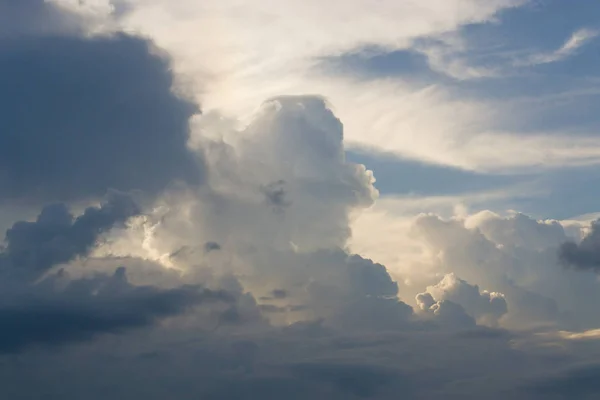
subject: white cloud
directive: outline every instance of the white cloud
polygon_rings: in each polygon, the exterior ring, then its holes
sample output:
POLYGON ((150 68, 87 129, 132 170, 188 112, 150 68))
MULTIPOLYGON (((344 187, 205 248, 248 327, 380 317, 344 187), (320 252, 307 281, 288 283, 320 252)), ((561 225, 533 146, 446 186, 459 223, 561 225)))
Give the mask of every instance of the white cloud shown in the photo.
MULTIPOLYGON (((274 323, 287 323, 314 318, 325 318, 334 325, 358 327, 384 325, 391 326, 403 325, 412 313, 411 308, 396 300, 397 286, 390 278, 384 266, 348 253, 345 249, 349 237, 351 212, 372 205, 377 195, 371 171, 345 160, 342 125, 320 97, 287 97, 267 101, 248 126, 238 132, 210 115, 207 124, 215 123, 212 137, 200 140, 210 172, 207 184, 197 189, 177 188, 167 192, 148 216, 124 231, 114 233, 109 243, 98 250, 97 255, 109 253, 119 256, 144 257, 182 271, 184 280, 191 282, 218 282, 224 276, 233 275, 256 299, 267 298, 261 306, 274 323), (273 290, 281 290, 287 294, 282 298, 268 299, 273 290), (213 243, 214 251, 206 251, 206 243, 213 243)), ((200 123, 204 130, 210 128, 200 123)))
MULTIPOLYGON (((452 273, 468 282, 491 292, 504 293, 509 312, 499 322, 506 327, 538 326, 547 324, 587 329, 595 327, 599 316, 594 304, 598 301, 600 283, 593 273, 566 271, 558 262, 558 246, 572 237, 577 240, 588 227, 589 222, 565 221, 539 221, 518 213, 508 213, 505 217, 488 211, 474 214, 462 211, 458 216, 443 218, 430 214, 413 218, 392 207, 385 207, 385 200, 363 213, 353 223, 354 233, 350 247, 366 256, 386 263, 393 277, 402 283, 399 297, 408 302, 428 287, 435 287, 444 276, 452 273)), ((446 297, 434 293, 433 298, 436 302, 446 297)), ((448 299, 459 303, 468 310, 464 303, 450 297, 448 299)))
MULTIPOLYGON (((496 326, 500 317, 507 313, 507 306, 504 294, 495 292, 481 291, 477 285, 471 285, 467 282, 459 278, 455 274, 451 273, 444 276, 440 282, 433 286, 428 286, 425 292, 417 295, 417 301, 421 298, 427 298, 427 295, 439 305, 445 301, 449 301, 462 306, 466 313, 482 324, 487 325, 496 326)), ((427 309, 430 309, 435 305, 431 304, 427 309)))
POLYGON ((530 55, 524 60, 515 61, 515 66, 528 66, 552 63, 561 61, 577 53, 577 51, 599 35, 598 31, 586 28, 582 28, 574 32, 562 46, 554 51, 546 53, 538 53, 530 55))

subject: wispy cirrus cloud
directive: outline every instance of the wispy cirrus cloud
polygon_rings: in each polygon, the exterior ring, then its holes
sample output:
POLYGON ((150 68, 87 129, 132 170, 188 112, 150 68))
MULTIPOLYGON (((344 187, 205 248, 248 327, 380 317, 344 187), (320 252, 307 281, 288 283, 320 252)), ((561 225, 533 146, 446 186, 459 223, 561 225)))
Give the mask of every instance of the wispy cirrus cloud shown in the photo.
POLYGON ((547 53, 535 53, 525 57, 523 60, 517 60, 512 64, 517 67, 530 66, 559 62, 575 54, 581 48, 594 39, 600 34, 597 30, 585 28, 583 28, 574 32, 562 46, 554 51, 547 53))

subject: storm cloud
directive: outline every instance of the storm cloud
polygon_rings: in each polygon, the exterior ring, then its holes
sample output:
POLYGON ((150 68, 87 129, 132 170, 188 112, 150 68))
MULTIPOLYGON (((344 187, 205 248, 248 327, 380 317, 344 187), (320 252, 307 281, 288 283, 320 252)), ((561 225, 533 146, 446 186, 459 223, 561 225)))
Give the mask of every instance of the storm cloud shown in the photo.
MULTIPOLYGON (((199 105, 174 93, 174 82, 168 57, 158 52, 149 40, 123 33, 89 37, 59 30, 47 35, 14 31, 12 35, 0 35, 0 107, 2 114, 0 121, 0 200, 16 200, 39 204, 51 201, 69 201, 100 197, 109 189, 126 191, 139 189, 153 196, 176 180, 195 185, 202 183, 205 174, 202 156, 188 150, 189 118, 199 112, 199 105)), ((56 15, 58 27, 62 20, 75 18, 53 8, 51 4, 40 1, 14 2, 3 1, 4 18, 31 16, 27 26, 37 26, 35 17, 46 22, 46 14, 56 15)))

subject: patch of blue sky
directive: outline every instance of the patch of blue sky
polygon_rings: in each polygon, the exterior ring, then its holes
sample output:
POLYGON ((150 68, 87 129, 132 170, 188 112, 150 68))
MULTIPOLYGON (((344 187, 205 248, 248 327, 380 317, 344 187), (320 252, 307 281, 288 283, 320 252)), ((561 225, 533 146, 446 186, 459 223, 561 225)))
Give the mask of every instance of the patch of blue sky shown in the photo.
MULTIPOLYGON (((319 66, 334 73, 349 74, 360 79, 396 79, 419 86, 435 85, 442 86, 461 99, 480 100, 497 106, 497 113, 489 128, 494 131, 509 132, 524 136, 529 134, 591 136, 600 135, 600 13, 600 1, 538 0, 525 6, 504 11, 491 23, 466 25, 457 33, 449 33, 449 37, 419 38, 411 48, 389 52, 373 47, 365 47, 340 56, 324 58, 319 66), (477 73, 460 75, 460 65, 477 73)), ((364 164, 374 172, 381 195, 405 195, 442 196, 511 187, 529 182, 542 190, 543 195, 524 196, 504 201, 499 207, 512 207, 542 218, 565 218, 596 211, 600 197, 600 168, 596 166, 560 168, 539 171, 520 171, 512 175, 485 174, 407 160, 390 155, 354 151, 348 151, 348 160, 364 164)))
POLYGON ((597 212, 600 201, 600 166, 555 169, 533 174, 508 174, 504 175, 479 173, 403 159, 390 155, 351 150, 346 152, 346 157, 349 162, 364 164, 367 168, 373 171, 376 179, 376 186, 382 196, 453 197, 461 197, 469 194, 491 192, 504 189, 513 193, 509 196, 491 200, 481 204, 483 210, 487 208, 498 211, 514 209, 539 218, 565 219, 580 215, 597 212))

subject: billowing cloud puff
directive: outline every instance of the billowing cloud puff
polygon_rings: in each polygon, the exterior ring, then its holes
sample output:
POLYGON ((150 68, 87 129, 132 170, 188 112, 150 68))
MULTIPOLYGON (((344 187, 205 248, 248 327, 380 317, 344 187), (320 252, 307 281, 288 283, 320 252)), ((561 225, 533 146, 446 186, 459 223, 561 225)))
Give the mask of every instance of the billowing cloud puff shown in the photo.
POLYGON ((149 247, 153 257, 184 272, 184 279, 211 279, 226 275, 236 276, 243 288, 260 301, 259 307, 275 325, 323 318, 328 326, 372 329, 379 327, 397 328, 405 325, 412 315, 412 308, 398 300, 398 288, 383 265, 349 252, 344 248, 350 235, 349 224, 351 211, 370 206, 377 195, 372 175, 364 166, 346 162, 344 154, 342 125, 322 98, 311 96, 275 98, 264 104, 251 124, 241 131, 229 130, 218 132, 218 139, 202 139, 211 173, 206 185, 194 190, 170 190, 160 199, 157 209, 140 225, 112 239, 111 249, 123 256, 149 256, 149 247), (286 296, 273 296, 276 292, 286 296))
POLYGON ((322 98, 313 96, 274 98, 263 105, 251 123, 241 131, 229 130, 217 132, 219 139, 203 139, 207 162, 211 172, 207 185, 195 190, 173 190, 161 199, 160 206, 137 234, 149 238, 157 254, 169 255, 168 262, 186 272, 188 278, 202 271, 212 274, 234 274, 244 287, 262 301, 261 308, 274 323, 288 323, 297 321, 324 318, 332 325, 372 328, 378 325, 397 326, 405 325, 413 310, 397 299, 398 289, 384 266, 359 256, 349 254, 345 247, 350 234, 349 223, 351 211, 369 206, 377 196, 372 175, 364 166, 346 162, 344 153, 342 125, 322 98), (219 251, 206 252, 206 243, 215 243, 211 248, 219 251), (274 290, 280 291, 286 296, 273 296, 274 290))
POLYGON ((436 301, 430 293, 425 292, 417 295, 416 300, 418 306, 425 318, 429 317, 433 317, 436 322, 447 328, 462 329, 476 326, 476 320, 467 313, 461 305, 449 300, 444 300, 436 301))
MULTIPOLYGON (((108 189, 141 190, 154 195, 177 180, 193 184, 201 183, 205 174, 202 157, 188 150, 189 118, 198 112, 197 105, 176 95, 172 90, 173 82, 168 59, 160 55, 146 39, 124 34, 88 37, 74 33, 52 32, 51 36, 38 34, 26 35, 10 30, 15 34, 0 36, 0 104, 3 116, 0 123, 0 200, 16 200, 39 204, 49 201, 71 201, 103 196, 108 189)), ((75 18, 42 1, 3 1, 1 5, 7 13, 0 13, 3 19, 19 20, 27 16, 30 26, 38 26, 36 18, 49 24, 62 24, 62 20, 75 18), (57 15, 54 22, 48 15, 57 15)))
MULTIPOLYGON (((474 220, 443 220, 435 216, 423 216, 417 220, 414 226, 414 233, 440 254, 436 267, 445 274, 454 273, 466 281, 493 292, 504 293, 508 309, 505 322, 511 324, 554 323, 561 318, 556 301, 556 292, 560 287, 546 285, 548 277, 561 272, 556 260, 554 242, 542 249, 515 244, 502 240, 503 235, 487 236, 482 232, 494 229, 501 230, 502 225, 521 227, 517 220, 505 222, 503 217, 495 216, 491 221, 485 219, 487 227, 481 231, 474 220), (498 227, 493 229, 494 221, 498 221, 498 227)), ((526 226, 530 226, 530 221, 526 221, 526 226)), ((553 279, 561 279, 554 275, 553 279)))
POLYGON ((471 285, 467 282, 459 278, 454 274, 447 274, 438 284, 428 287, 426 292, 418 295, 417 298, 418 303, 423 305, 425 309, 430 309, 435 305, 430 302, 435 301, 435 304, 449 301, 457 304, 463 307, 466 313, 483 324, 494 325, 498 324, 498 319, 507 313, 507 304, 503 294, 494 292, 481 291, 477 285, 471 285))
POLYGON ((172 190, 161 198, 155 211, 149 218, 145 230, 140 228, 140 236, 152 230, 154 249, 160 254, 180 254, 179 249, 202 249, 194 253, 203 253, 205 244, 209 242, 217 244, 220 250, 211 254, 216 257, 237 253, 243 263, 255 257, 272 257, 281 252, 285 254, 308 253, 324 249, 343 249, 350 235, 349 222, 351 211, 369 206, 377 195, 372 174, 364 166, 346 162, 344 155, 342 125, 321 98, 305 96, 275 99, 266 103, 251 124, 241 131, 229 130, 221 131, 219 139, 203 139, 207 163, 211 172, 207 185, 196 190, 172 190))
POLYGON ((229 242, 261 243, 279 247, 289 247, 290 242, 302 250, 344 246, 349 236, 349 213, 352 209, 370 206, 377 196, 372 173, 363 166, 346 162, 343 143, 343 127, 323 98, 312 96, 293 96, 273 99, 265 103, 250 124, 241 131, 224 130, 219 133, 223 139, 206 143, 207 161, 211 171, 210 182, 213 191, 209 197, 201 193, 200 203, 196 194, 193 212, 200 214, 196 226, 203 225, 210 233, 207 239, 222 244, 229 242))
MULTIPOLYGON (((373 259, 384 260, 394 279, 401 283, 399 296, 402 300, 410 302, 417 295, 438 284, 441 278, 451 273, 472 285, 488 291, 503 294, 508 309, 499 322, 502 327, 524 327, 557 325, 567 329, 593 329, 600 315, 593 304, 600 300, 599 281, 592 271, 572 271, 562 266, 557 255, 560 244, 578 237, 587 230, 585 223, 573 221, 540 221, 522 214, 513 213, 503 216, 487 211, 463 217, 443 218, 432 214, 419 216, 415 218, 393 217, 396 211, 392 208, 380 216, 376 206, 373 210, 366 211, 356 225, 359 238, 370 246, 356 245, 354 238, 351 248, 362 252, 373 259), (370 240, 379 231, 385 232, 381 241, 370 240), (374 225, 371 229, 367 227, 369 221, 374 225)), ((467 310, 469 314, 479 318, 479 311, 467 310)))

